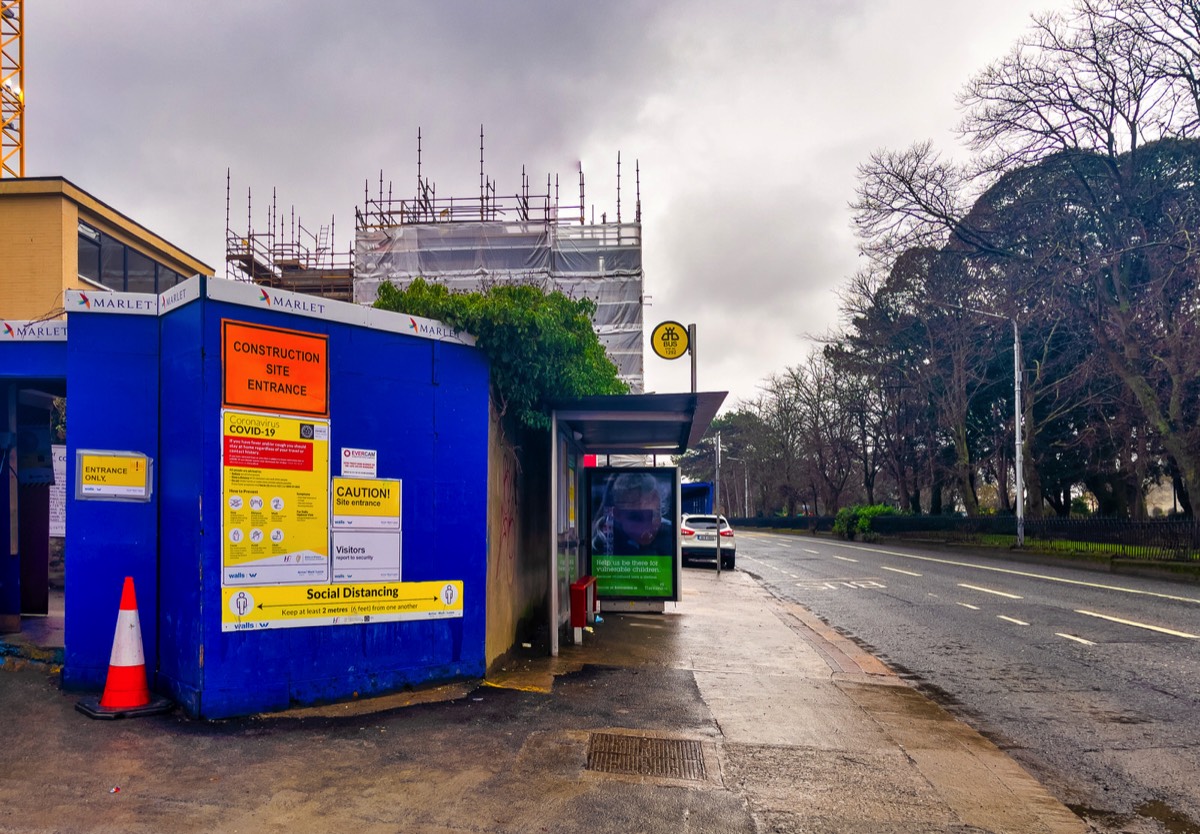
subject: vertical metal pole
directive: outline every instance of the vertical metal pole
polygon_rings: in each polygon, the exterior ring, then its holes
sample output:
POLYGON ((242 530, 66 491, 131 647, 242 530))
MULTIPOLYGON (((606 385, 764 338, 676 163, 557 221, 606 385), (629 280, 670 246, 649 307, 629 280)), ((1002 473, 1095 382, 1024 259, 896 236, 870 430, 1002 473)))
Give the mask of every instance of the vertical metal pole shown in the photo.
POLYGON ((750 517, 751 513, 750 506, 748 488, 748 463, 743 460, 744 474, 744 497, 743 508, 747 517, 750 517))
POLYGON ((721 436, 719 430, 715 437, 715 471, 713 497, 714 511, 716 522, 716 540, 718 557, 717 562, 717 575, 720 576, 722 567, 722 557, 721 552, 722 542, 720 532, 720 480, 721 436))
POLYGON ((1024 547, 1024 499, 1023 466, 1023 443, 1022 420, 1023 415, 1022 398, 1022 361, 1018 322, 1015 317, 1012 319, 1014 338, 1014 397, 1015 457, 1016 521, 1017 525, 1016 540, 1017 547, 1024 547))
POLYGON ((690 355, 691 369, 691 393, 695 394, 697 391, 697 369, 696 346, 696 324, 688 324, 688 350, 690 355))
POLYGON ((549 565, 550 577, 550 655, 556 658, 559 654, 559 595, 558 572, 557 498, 559 486, 558 479, 558 462, 557 458, 558 440, 557 411, 552 411, 550 471, 550 530, 549 543, 550 553, 549 565))

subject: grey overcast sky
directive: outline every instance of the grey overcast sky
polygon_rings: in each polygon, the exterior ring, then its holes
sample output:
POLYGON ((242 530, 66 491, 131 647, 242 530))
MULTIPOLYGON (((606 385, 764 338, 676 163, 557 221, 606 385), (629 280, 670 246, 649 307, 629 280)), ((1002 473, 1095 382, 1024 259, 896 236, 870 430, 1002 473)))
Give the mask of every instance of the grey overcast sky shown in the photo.
MULTIPOLYGON (((815 336, 838 325, 837 289, 861 267, 849 221, 857 167, 874 150, 928 139, 955 153, 956 93, 972 73, 1007 51, 1035 13, 1066 8, 1067 0, 621 0, 593 4, 563 0, 444 0, 440 2, 341 0, 107 0, 100 2, 28 0, 25 4, 27 175, 65 177, 223 272, 227 167, 232 173, 232 227, 245 230, 247 189, 253 193, 255 228, 263 231, 273 188, 282 212, 296 211, 310 229, 335 220, 338 249, 348 249, 365 182, 392 182, 398 198, 415 190, 417 130, 423 134, 422 171, 445 197, 478 195, 480 124, 486 131, 486 170, 501 195, 517 193, 523 164, 537 189, 550 173, 560 176, 563 203, 577 204, 577 169, 584 168, 589 206, 615 217, 617 153, 622 153, 622 219, 632 216, 635 160, 641 172, 647 332, 662 319, 698 324, 699 388, 731 391, 727 406, 754 397, 766 376, 802 362, 815 336)), ((647 391, 688 391, 688 361, 662 361, 646 350, 647 391)))

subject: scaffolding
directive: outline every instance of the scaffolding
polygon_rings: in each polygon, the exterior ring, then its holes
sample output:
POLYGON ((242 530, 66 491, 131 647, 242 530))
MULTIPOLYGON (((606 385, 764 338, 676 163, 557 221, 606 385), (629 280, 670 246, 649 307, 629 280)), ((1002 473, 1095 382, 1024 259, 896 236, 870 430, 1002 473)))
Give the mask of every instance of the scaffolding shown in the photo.
POLYGON ((562 205, 557 177, 547 176, 545 193, 532 194, 529 175, 522 168, 520 193, 501 197, 484 171, 483 130, 480 134, 480 188, 478 197, 437 197, 435 185, 421 173, 421 132, 418 136, 416 193, 412 198, 395 198, 390 182, 385 190, 382 172, 374 196, 365 184, 363 204, 356 208, 353 298, 357 303, 373 304, 380 284, 390 282, 401 288, 418 277, 445 285, 455 291, 478 291, 499 283, 533 284, 578 298, 589 297, 597 305, 593 326, 619 374, 635 394, 644 390, 643 335, 644 281, 641 250, 640 171, 637 167, 637 194, 633 222, 622 221, 620 190, 620 155, 617 161, 617 209, 615 223, 602 213, 599 223, 586 217, 585 178, 580 165, 578 205, 562 205))
POLYGON ((246 232, 234 231, 231 226, 231 179, 227 170, 226 238, 226 278, 250 282, 278 289, 321 296, 329 299, 352 301, 354 272, 352 248, 338 253, 335 247, 335 220, 313 231, 305 227, 293 207, 288 218, 280 216, 274 189, 266 220, 266 231, 256 231, 253 225, 251 191, 247 190, 246 232))

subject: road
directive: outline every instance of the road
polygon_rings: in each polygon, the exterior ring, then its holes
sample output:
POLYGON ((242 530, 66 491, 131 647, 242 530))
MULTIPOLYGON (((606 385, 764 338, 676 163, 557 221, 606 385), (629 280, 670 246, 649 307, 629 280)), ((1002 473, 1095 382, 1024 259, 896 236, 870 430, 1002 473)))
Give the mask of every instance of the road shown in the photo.
POLYGON ((852 543, 815 537, 738 531, 738 568, 759 576, 779 597, 798 602, 876 654, 1009 752, 1096 831, 1106 834, 1200 834, 1200 586, 1023 562, 946 549, 852 543))

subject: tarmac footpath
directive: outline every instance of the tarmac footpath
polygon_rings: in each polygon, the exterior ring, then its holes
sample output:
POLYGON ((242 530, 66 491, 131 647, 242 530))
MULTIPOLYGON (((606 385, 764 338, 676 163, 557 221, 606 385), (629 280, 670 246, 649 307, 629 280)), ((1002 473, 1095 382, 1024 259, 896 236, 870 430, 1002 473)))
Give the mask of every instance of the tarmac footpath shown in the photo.
POLYGON ((515 657, 488 680, 221 722, 191 721, 177 714, 122 721, 91 721, 73 710, 77 695, 60 692, 53 678, 30 667, 0 674, 0 706, 5 736, 0 752, 0 832, 255 832, 433 832, 623 832, 788 832, 816 834, 1084 834, 1086 827, 1002 751, 915 691, 887 668, 802 608, 781 602, 745 572, 684 571, 684 600, 663 615, 607 614, 580 646, 564 646, 559 658, 515 657))

